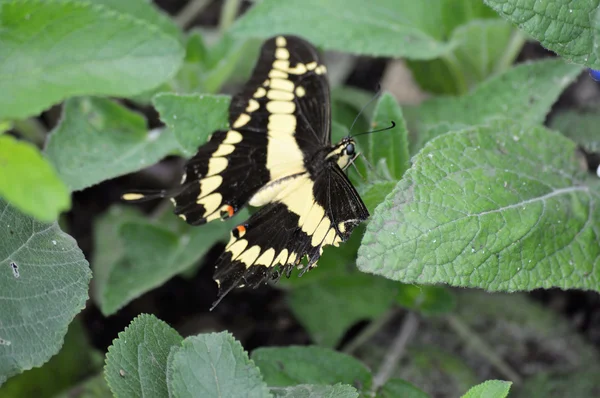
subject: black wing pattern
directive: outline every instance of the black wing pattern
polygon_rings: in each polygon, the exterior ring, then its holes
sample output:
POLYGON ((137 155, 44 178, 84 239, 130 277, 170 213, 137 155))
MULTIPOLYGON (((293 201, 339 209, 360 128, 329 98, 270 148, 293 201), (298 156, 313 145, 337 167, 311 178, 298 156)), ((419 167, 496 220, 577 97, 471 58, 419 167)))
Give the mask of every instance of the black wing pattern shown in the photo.
POLYGON ((248 286, 255 287, 271 279, 275 279, 284 274, 289 277, 294 266, 302 267, 300 262, 304 256, 308 256, 308 263, 305 271, 315 267, 324 247, 328 245, 338 246, 340 242, 347 240, 355 227, 370 215, 355 189, 341 169, 333 162, 329 162, 314 181, 304 175, 288 182, 284 194, 276 201, 262 208, 245 223, 239 225, 232 230, 230 240, 224 252, 216 263, 214 278, 219 285, 219 295, 213 307, 217 305, 224 296, 236 287, 248 286))
MULTIPOLYGON (((233 97, 229 109, 230 131, 216 131, 208 143, 200 147, 197 153, 187 164, 181 191, 173 198, 175 213, 194 226, 219 218, 223 219, 231 216, 244 206, 253 195, 266 184, 289 176, 306 172, 304 159, 330 141, 329 106, 323 106, 329 102, 329 88, 325 76, 326 70, 314 48, 304 40, 291 36, 280 36, 269 40, 263 45, 258 62, 249 81, 241 92, 233 97)), ((266 203, 256 202, 260 206, 266 203)))

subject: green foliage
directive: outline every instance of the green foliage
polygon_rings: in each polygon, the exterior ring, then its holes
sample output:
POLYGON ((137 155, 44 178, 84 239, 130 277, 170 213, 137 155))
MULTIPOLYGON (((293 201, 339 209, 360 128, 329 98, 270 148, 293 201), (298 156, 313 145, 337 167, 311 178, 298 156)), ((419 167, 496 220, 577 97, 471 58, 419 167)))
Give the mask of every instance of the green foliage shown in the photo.
POLYGON ((34 146, 27 142, 19 141, 8 135, 2 135, 0 139, 0 195, 21 211, 47 222, 55 220, 60 212, 69 209, 71 201, 67 187, 60 179, 53 167, 45 160, 34 146), (41 195, 32 195, 30 189, 33 185, 41 191, 41 195))
POLYGON ((575 2, 568 0, 560 0, 549 3, 539 2, 535 0, 484 0, 484 2, 495 10, 504 18, 516 25, 541 43, 545 47, 555 52, 562 57, 569 61, 596 69, 600 69, 597 50, 598 31, 597 27, 598 1, 575 2))
POLYGON ((103 181, 150 166, 178 148, 177 143, 169 131, 162 129, 147 131, 145 118, 139 114, 128 110, 122 106, 104 98, 73 98, 66 101, 61 122, 48 138, 45 154, 56 169, 60 177, 73 191, 80 190, 103 181))
MULTIPOLYGON (((372 0, 368 6, 358 0, 264 0, 256 3, 236 21, 228 21, 239 2, 226 2, 218 28, 184 30, 148 0, 0 0, 0 173, 0 340, 0 386, 11 376, 41 365, 59 350, 69 324, 85 304, 90 276, 88 265, 73 239, 60 230, 55 220, 71 208, 70 193, 149 166, 170 155, 192 156, 215 130, 227 129, 229 97, 247 78, 262 39, 281 33, 299 34, 323 49, 365 56, 404 58, 421 88, 435 95, 420 105, 401 107, 387 91, 355 119, 373 93, 351 87, 332 87, 332 140, 396 124, 395 129, 357 137, 357 149, 364 155, 347 171, 373 217, 346 242, 326 249, 315 272, 278 282, 290 311, 317 346, 255 349, 251 361, 239 342, 226 332, 182 337, 172 327, 150 315, 137 316, 108 350, 103 377, 97 373, 94 354, 80 332, 67 335, 64 349, 43 367, 20 375, 3 385, 2 393, 28 395, 63 392, 66 396, 161 396, 344 397, 372 396, 425 398, 429 395, 393 374, 384 384, 364 363, 378 369, 392 342, 370 330, 392 319, 398 306, 423 315, 421 324, 445 326, 445 335, 417 335, 398 365, 398 373, 435 395, 441 388, 459 395, 481 379, 454 338, 464 338, 470 350, 486 341, 469 330, 493 329, 487 339, 509 348, 511 366, 525 360, 527 344, 547 340, 580 354, 576 367, 549 345, 542 347, 560 360, 513 391, 520 396, 549 396, 555 391, 584 396, 593 395, 597 358, 563 324, 515 296, 479 296, 424 284, 442 284, 512 292, 543 287, 580 288, 599 291, 598 208, 599 184, 581 167, 576 147, 598 152, 596 106, 553 113, 549 131, 541 126, 561 93, 583 69, 556 58, 511 66, 528 34, 567 60, 598 69, 598 2, 558 1, 552 4, 530 0, 372 0), (363 361, 333 350, 352 326, 363 320, 372 323, 348 337, 363 361), (37 119, 42 111, 62 102, 62 117, 47 137, 43 128, 53 122, 54 110, 37 119), (557 383, 557 374, 574 373, 569 383, 557 383), (521 341, 506 341, 512 335, 527 336, 521 341), (454 350, 430 344, 450 342, 454 350), (165 127, 156 127, 155 110, 165 127)), ((215 244, 226 240, 232 227, 249 216, 246 211, 230 221, 193 228, 174 216, 167 200, 146 216, 132 206, 112 206, 94 221, 92 261, 94 272, 93 300, 106 316, 176 275, 192 271, 215 244)), ((506 397, 511 383, 492 380, 471 388, 464 397, 506 397)), ((345 55, 343 68, 325 57, 335 82, 343 81, 356 59, 345 55)), ((486 353, 493 367, 506 371, 501 359, 486 353)), ((68 226, 77 213, 59 219, 68 226)))
POLYGON ((503 398, 507 397, 512 383, 504 381, 496 380, 490 380, 485 382, 471 388, 462 398, 503 398))
POLYGON ((73 318, 85 305, 87 297, 87 286, 91 277, 87 262, 72 238, 60 230, 56 222, 51 224, 43 223, 23 214, 0 198, 0 271, 0 307, 1 311, 0 336, 0 385, 9 377, 34 367, 40 366, 57 353, 63 343, 63 339, 73 318))
POLYGON ((31 0, 27 1, 3 0, 0 4, 0 46, 5 54, 0 59, 0 84, 3 88, 0 98, 0 118, 21 118, 36 114, 48 107, 68 97, 79 95, 98 95, 131 96, 152 88, 169 79, 175 74, 182 62, 184 50, 174 29, 169 22, 158 16, 146 1, 137 0, 128 6, 119 5, 118 1, 103 1, 99 2, 59 0, 31 0))
POLYGON ((477 287, 489 290, 530 290, 541 287, 581 288, 594 289, 599 285, 593 265, 600 254, 596 244, 598 210, 595 205, 598 193, 597 185, 587 185, 575 157, 575 143, 541 127, 527 127, 507 121, 495 121, 487 125, 449 133, 432 140, 415 158, 413 166, 394 190, 376 210, 362 242, 357 263, 361 270, 378 274, 407 283, 446 283, 454 286, 477 287))
POLYGON ((183 340, 179 334, 165 323, 150 315, 140 315, 124 330, 109 348, 106 358, 106 365, 104 369, 104 376, 114 396, 124 396, 163 397, 168 396, 167 379, 167 360, 171 347, 181 344, 183 340))
POLYGON ((169 394, 177 397, 216 396, 243 396, 251 398, 272 397, 263 381, 259 370, 250 359, 239 342, 234 339, 232 335, 224 332, 200 335, 186 338, 181 346, 175 349, 169 357, 169 394))

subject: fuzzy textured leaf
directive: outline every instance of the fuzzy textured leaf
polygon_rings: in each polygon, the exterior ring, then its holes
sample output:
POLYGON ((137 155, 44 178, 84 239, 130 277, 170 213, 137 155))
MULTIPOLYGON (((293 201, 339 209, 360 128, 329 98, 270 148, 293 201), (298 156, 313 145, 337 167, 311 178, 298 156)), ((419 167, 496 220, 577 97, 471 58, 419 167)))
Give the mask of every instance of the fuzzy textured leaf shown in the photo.
POLYGON ((356 359, 348 355, 329 349, 313 346, 289 346, 277 348, 273 347, 255 349, 252 353, 252 358, 261 370, 265 380, 270 386, 279 387, 291 386, 299 384, 326 384, 343 383, 358 386, 366 390, 371 386, 371 375, 367 367, 356 359))
POLYGON ((0 385, 9 377, 25 370, 40 366, 56 354, 63 344, 63 339, 74 316, 82 310, 88 297, 87 292, 91 274, 88 264, 73 238, 61 231, 57 223, 45 224, 21 213, 0 197, 0 293, 0 385))
POLYGON ((381 398, 394 398, 398 397, 407 398, 429 398, 429 395, 419 389, 411 384, 403 380, 399 379, 389 379, 386 383, 378 392, 377 396, 381 398))
POLYGON ((227 332, 203 334, 186 338, 180 348, 173 352, 169 359, 169 390, 170 396, 181 397, 231 397, 265 398, 272 397, 265 383, 262 379, 260 371, 248 357, 241 344, 227 332))
POLYGON ((107 99, 99 98, 71 98, 65 102, 62 120, 49 137, 45 153, 58 172, 62 180, 74 191, 80 190, 112 178, 139 170, 154 164, 167 155, 177 150, 178 145, 171 132, 164 129, 158 129, 147 132, 146 121, 143 116, 107 99))
POLYGON ((462 398, 504 398, 508 396, 509 391, 512 384, 511 382, 496 380, 490 380, 485 382, 471 388, 462 398))
POLYGON ((183 339, 178 333, 164 322, 151 315, 143 314, 134 319, 131 323, 119 336, 108 349, 104 371, 105 378, 115 397, 154 397, 161 398, 168 395, 166 370, 168 357, 171 347, 180 345, 183 339))
POLYGON ((600 190, 579 167, 575 153, 575 144, 561 135, 541 127, 524 127, 508 121, 495 121, 488 125, 446 134, 430 142, 414 159, 414 164, 394 190, 376 210, 364 236, 357 262, 359 269, 406 283, 446 283, 450 285, 509 291, 556 287, 600 290, 600 249, 597 244, 600 234, 600 210, 597 205, 600 190))
POLYGON ((316 385, 304 384, 291 387, 275 387, 270 389, 276 398, 359 398, 359 393, 354 387, 339 383, 331 386, 327 385, 316 385))
POLYGON ((48 107, 70 96, 95 95, 131 96, 152 88, 173 77, 182 62, 184 50, 177 37, 165 32, 164 26, 151 23, 145 14, 141 18, 110 7, 90 1, 54 0, 3 0, 0 4, 0 46, 3 50, 0 60, 0 84, 3 88, 0 98, 0 118, 22 118, 36 114, 48 107))
MULTIPOLYGON (((411 108, 407 113, 411 114, 409 130, 418 131, 419 135, 433 127, 441 123, 473 125, 480 124, 495 118, 508 118, 526 124, 542 124, 552 105, 561 93, 581 72, 582 68, 576 65, 567 64, 559 59, 552 59, 523 64, 514 67, 504 73, 491 78, 478 86, 469 94, 459 97, 439 97, 426 101, 417 108, 411 108)), ((412 153, 423 146, 425 142, 434 137, 430 134, 424 137, 419 136, 413 144, 412 153)), ((436 130, 438 134, 446 131, 436 130)))
POLYGON ((407 57, 417 59, 432 59, 450 51, 453 44, 444 41, 443 31, 446 27, 441 21, 443 9, 438 1, 384 0, 373 0, 367 5, 360 0, 332 0, 326 2, 318 0, 289 0, 284 2, 277 0, 265 0, 257 4, 236 23, 232 29, 236 35, 266 38, 283 32, 299 35, 324 49, 376 56, 407 57), (315 23, 315 21, 327 21, 327 23, 315 23))
POLYGON ((223 95, 181 95, 166 93, 154 96, 153 103, 160 115, 161 120, 174 132, 175 136, 187 157, 195 154, 199 145, 205 143, 213 132, 220 129, 228 129, 228 112, 230 97, 223 95))
POLYGON ((597 52, 598 42, 597 33, 598 29, 594 18, 598 11, 598 0, 586 1, 558 0, 549 1, 529 0, 484 0, 485 3, 496 11, 504 18, 516 25, 537 40, 545 47, 555 52, 562 57, 572 62, 584 65, 596 69, 600 69, 597 52))
POLYGON ((19 141, 8 135, 1 135, 0 140, 0 196, 22 211, 35 217, 39 220, 49 222, 57 219, 61 212, 69 209, 71 204, 70 194, 65 184, 61 181, 53 167, 43 158, 37 148, 25 141, 19 141), (36 195, 32 194, 32 187, 35 187, 36 195))
POLYGON ((600 122, 600 109, 596 108, 585 109, 569 110, 556 113, 550 122, 550 127, 562 133, 577 143, 587 151, 592 152, 600 152, 600 134, 598 134, 598 126, 600 122))

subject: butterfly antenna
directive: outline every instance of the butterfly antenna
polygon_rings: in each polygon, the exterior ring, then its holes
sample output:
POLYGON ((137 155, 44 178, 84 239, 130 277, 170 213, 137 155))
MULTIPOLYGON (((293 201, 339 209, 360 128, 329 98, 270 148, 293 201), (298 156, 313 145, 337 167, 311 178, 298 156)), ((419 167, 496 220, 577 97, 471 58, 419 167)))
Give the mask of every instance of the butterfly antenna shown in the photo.
POLYGON ((357 134, 351 137, 361 136, 362 135, 369 134, 386 131, 392 129, 396 126, 396 123, 394 121, 390 121, 391 125, 384 128, 369 131, 357 134))
POLYGON ((380 96, 381 92, 381 86, 382 85, 378 84, 377 89, 373 97, 364 105, 363 106, 355 118, 349 130, 349 137, 352 130, 358 119, 364 111, 374 100, 380 96))

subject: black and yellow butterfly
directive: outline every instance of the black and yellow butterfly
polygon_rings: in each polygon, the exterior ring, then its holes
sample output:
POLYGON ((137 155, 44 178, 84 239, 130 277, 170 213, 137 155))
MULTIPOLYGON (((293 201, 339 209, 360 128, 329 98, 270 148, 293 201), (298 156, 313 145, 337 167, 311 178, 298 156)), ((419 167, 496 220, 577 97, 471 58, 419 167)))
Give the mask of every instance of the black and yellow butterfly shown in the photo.
POLYGON ((220 287, 215 306, 233 288, 247 285, 252 287, 283 274, 289 275, 294 267, 302 268, 301 259, 308 257, 307 270, 315 267, 325 245, 337 245, 348 238, 355 227, 369 216, 366 207, 343 171, 356 157, 354 140, 349 136, 332 146, 331 139, 330 91, 324 66, 315 48, 305 40, 292 36, 278 36, 265 42, 251 77, 241 92, 233 97, 229 109, 230 131, 215 131, 210 138, 187 163, 181 185, 174 193, 162 192, 151 195, 132 193, 124 195, 123 199, 136 201, 171 195, 175 208, 174 212, 191 225, 199 225, 217 219, 228 219, 247 204, 261 208, 246 221, 232 230, 230 240, 217 262, 214 278, 220 287))

